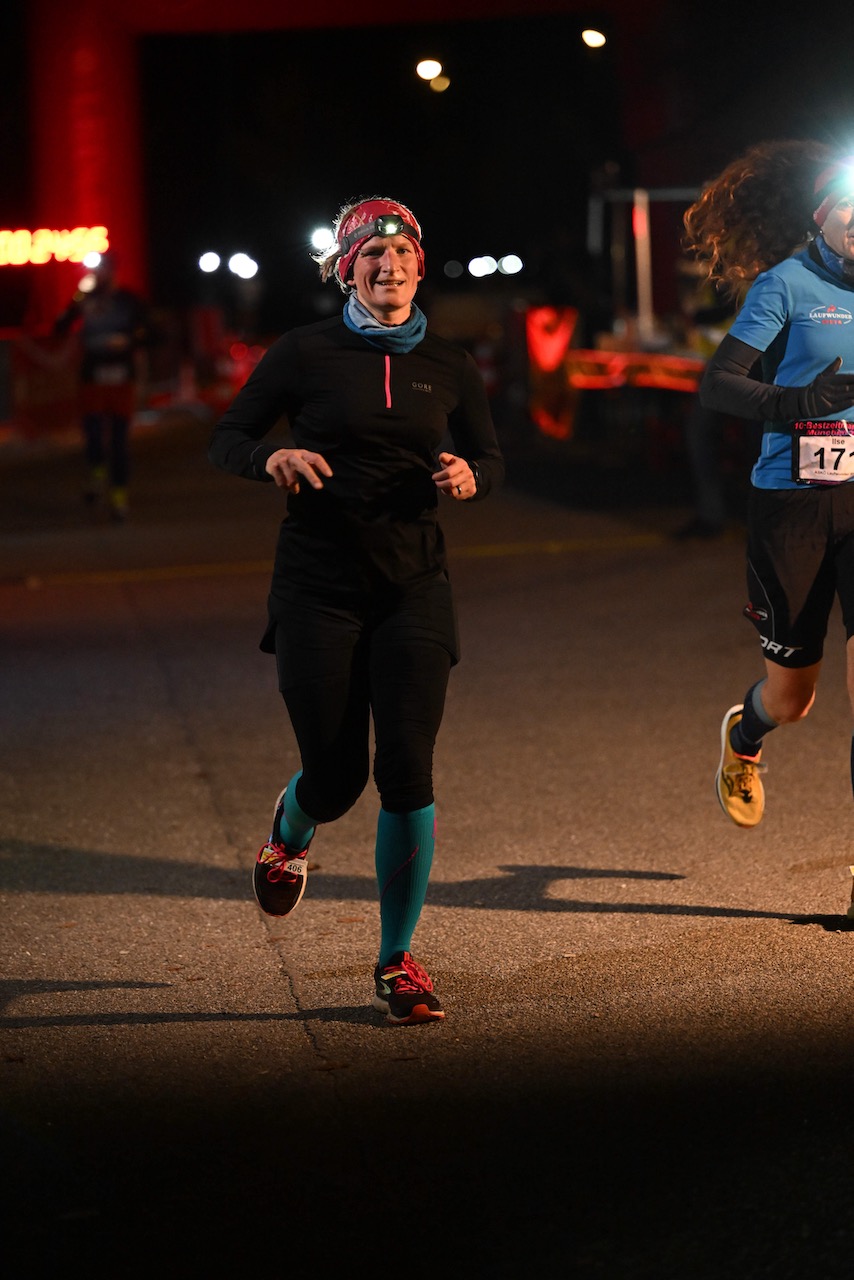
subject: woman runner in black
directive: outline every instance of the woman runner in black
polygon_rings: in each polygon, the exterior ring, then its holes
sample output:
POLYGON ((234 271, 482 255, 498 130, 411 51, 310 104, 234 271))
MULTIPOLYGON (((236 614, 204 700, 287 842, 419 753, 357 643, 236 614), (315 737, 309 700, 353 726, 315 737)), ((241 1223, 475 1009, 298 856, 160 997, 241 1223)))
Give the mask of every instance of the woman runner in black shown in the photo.
POLYGON ((439 497, 464 503, 482 499, 502 480, 504 467, 480 373, 469 353, 431 333, 414 297, 425 268, 421 229, 411 210, 383 196, 347 204, 336 217, 334 247, 317 258, 323 280, 335 279, 347 296, 342 315, 288 332, 270 347, 214 430, 210 447, 211 462, 235 475, 275 483, 287 492, 287 514, 280 528, 261 649, 276 655, 279 685, 298 744, 301 766, 277 798, 270 837, 256 858, 253 888, 262 910, 274 916, 288 915, 305 891, 308 849, 317 827, 346 813, 362 794, 369 778, 369 725, 373 718, 375 745, 373 773, 380 799, 375 852, 381 931, 372 1004, 394 1023, 430 1022, 445 1017, 430 977, 411 957, 411 939, 425 899, 434 849, 433 753, 451 668, 459 659, 455 613, 438 510, 439 497), (284 415, 293 441, 286 448, 264 438, 284 415))
MULTIPOLYGON (((752 471, 748 523, 747 616, 759 633, 767 671, 723 717, 716 789, 721 809, 740 827, 755 827, 764 814, 762 739, 776 727, 804 719, 814 703, 831 607, 838 596, 846 632, 849 695, 854 706, 854 422, 854 159, 835 155, 822 142, 793 140, 759 144, 731 164, 685 214, 688 244, 708 266, 709 274, 743 300, 736 318, 707 367, 699 393, 705 407, 763 423, 762 449, 752 471)), ((854 785, 854 740, 850 763, 854 785)))

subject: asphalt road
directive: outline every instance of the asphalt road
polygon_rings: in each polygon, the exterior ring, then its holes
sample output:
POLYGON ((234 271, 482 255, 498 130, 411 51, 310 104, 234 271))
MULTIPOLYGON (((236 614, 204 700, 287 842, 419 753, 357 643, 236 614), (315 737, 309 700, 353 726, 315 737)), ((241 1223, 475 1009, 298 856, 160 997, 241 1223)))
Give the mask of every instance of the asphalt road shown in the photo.
POLYGON ((373 867, 374 792, 315 840, 307 897, 286 922, 263 917, 250 894, 250 870, 278 790, 297 762, 270 659, 258 650, 280 495, 212 472, 205 459, 206 425, 191 418, 138 433, 132 521, 116 528, 81 507, 76 453, 56 445, 1 454, 0 871, 3 1004, 0 1106, 4 1271, 17 1279, 76 1268, 89 1277, 337 1277, 351 1270, 381 1276, 635 1280, 834 1280, 854 1274, 852 1076, 854 1036, 854 935, 844 927, 851 892, 852 806, 841 624, 834 622, 818 702, 809 720, 768 743, 767 817, 756 831, 739 831, 720 814, 713 792, 720 718, 761 669, 751 627, 742 621, 742 536, 685 545, 667 536, 685 514, 677 475, 634 478, 567 463, 557 446, 542 453, 512 441, 509 486, 490 502, 445 511, 463 644, 436 753, 438 840, 431 891, 412 948, 434 977, 448 1014, 441 1026, 392 1028, 368 1007, 378 932, 373 867))

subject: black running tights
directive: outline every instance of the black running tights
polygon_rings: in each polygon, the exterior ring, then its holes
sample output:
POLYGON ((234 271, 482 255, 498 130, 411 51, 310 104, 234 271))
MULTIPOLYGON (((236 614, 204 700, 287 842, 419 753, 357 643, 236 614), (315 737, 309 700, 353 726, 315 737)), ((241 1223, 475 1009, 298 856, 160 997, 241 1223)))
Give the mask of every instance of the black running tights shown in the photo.
POLYGON ((321 823, 333 821, 350 809, 365 789, 369 775, 370 720, 373 715, 375 745, 374 777, 383 808, 392 813, 410 812, 433 804, 433 751, 443 712, 451 662, 449 651, 437 641, 414 634, 412 626, 395 614, 369 624, 350 615, 299 610, 276 628, 276 653, 280 687, 298 744, 302 770, 295 797, 306 815, 321 823))

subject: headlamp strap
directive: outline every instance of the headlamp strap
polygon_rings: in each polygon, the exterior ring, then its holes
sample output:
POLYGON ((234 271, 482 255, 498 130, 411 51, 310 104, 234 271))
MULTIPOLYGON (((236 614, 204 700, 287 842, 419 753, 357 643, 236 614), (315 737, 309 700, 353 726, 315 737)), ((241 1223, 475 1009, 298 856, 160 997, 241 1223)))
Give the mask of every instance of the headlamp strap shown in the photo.
POLYGON ((345 235, 340 242, 341 256, 346 255, 353 246, 363 239, 378 236, 382 237, 402 234, 411 238, 420 246, 420 235, 416 229, 397 215, 390 214, 377 216, 370 222, 361 225, 345 235))

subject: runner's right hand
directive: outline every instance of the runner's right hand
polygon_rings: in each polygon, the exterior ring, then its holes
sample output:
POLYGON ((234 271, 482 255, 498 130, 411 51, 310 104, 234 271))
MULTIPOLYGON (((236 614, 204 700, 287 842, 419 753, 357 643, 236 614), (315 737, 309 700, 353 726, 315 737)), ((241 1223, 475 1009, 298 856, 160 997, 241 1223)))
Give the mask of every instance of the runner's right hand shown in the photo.
POLYGON ((842 364, 842 357, 840 355, 808 385, 800 389, 801 417, 808 420, 824 418, 854 406, 854 374, 837 372, 842 364))

